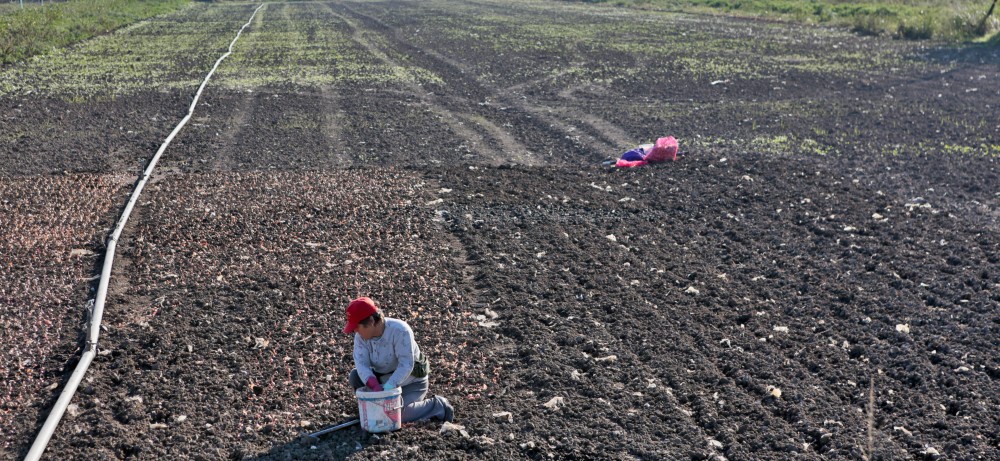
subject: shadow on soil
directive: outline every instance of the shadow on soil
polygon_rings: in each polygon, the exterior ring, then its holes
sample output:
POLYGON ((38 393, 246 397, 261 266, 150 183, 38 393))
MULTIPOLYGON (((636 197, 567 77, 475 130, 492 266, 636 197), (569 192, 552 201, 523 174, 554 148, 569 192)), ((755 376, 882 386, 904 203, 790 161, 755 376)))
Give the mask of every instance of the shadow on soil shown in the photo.
POLYGON ((274 446, 269 452, 255 456, 248 456, 238 451, 233 453, 230 459, 279 461, 292 460, 342 460, 354 453, 362 450, 367 446, 378 442, 383 436, 367 433, 357 426, 353 426, 322 436, 317 439, 304 434, 285 444, 274 446))
POLYGON ((928 49, 925 53, 918 55, 922 59, 941 64, 953 63, 974 64, 985 64, 996 63, 1000 55, 1000 41, 995 40, 990 43, 978 44, 944 46, 935 48, 928 49))

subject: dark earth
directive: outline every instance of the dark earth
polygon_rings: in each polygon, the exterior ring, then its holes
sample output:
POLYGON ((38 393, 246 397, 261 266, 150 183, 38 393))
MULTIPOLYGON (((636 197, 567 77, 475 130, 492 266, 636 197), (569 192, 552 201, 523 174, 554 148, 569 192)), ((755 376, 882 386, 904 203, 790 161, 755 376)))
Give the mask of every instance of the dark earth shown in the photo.
MULTIPOLYGON (((322 46, 322 27, 343 32, 371 64, 425 68, 441 81, 353 81, 316 86, 272 82, 245 92, 226 85, 226 73, 208 87, 191 121, 166 152, 119 245, 97 358, 45 453, 45 459, 690 459, 694 460, 881 459, 1000 460, 1000 145, 1000 71, 997 48, 902 42, 792 24, 559 3, 377 1, 267 4, 246 37, 309 22, 310 45, 322 46), (345 380, 352 366, 350 337, 340 334, 346 302, 361 294, 373 297, 389 315, 409 322, 432 365, 431 392, 451 399, 459 428, 429 420, 376 436, 351 427, 311 442, 302 435, 357 417, 357 404, 345 380), (684 155, 676 162, 624 171, 602 165, 630 147, 668 134, 678 137, 684 155), (613 26, 604 46, 570 37, 552 47, 494 48, 493 41, 524 40, 529 25, 576 28, 613 26), (753 56, 749 74, 694 71, 703 62, 733 61, 731 46, 753 56), (687 43, 667 56, 629 50, 658 42, 687 43), (502 35, 461 35, 486 24, 510 27, 502 35)), ((105 243, 141 169, 186 112, 195 89, 160 88, 79 101, 39 91, 0 96, 0 194, 0 352, 0 459, 22 459, 78 359, 105 243)), ((200 5, 192 10, 227 9, 220 37, 233 37, 257 4, 200 5)), ((205 75, 225 47, 175 65, 205 75)), ((265 66, 273 54, 247 60, 265 66)))

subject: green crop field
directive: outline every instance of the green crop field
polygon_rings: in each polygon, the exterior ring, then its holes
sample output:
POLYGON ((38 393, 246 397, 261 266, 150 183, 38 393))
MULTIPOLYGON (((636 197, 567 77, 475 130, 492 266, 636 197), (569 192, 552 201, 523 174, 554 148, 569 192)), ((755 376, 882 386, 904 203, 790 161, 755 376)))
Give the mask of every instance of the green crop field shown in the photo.
POLYGON ((691 11, 772 17, 800 22, 817 23, 846 27, 860 33, 880 35, 889 35, 900 38, 919 39, 937 38, 951 40, 967 40, 995 33, 1000 27, 1000 22, 994 14, 983 21, 991 5, 990 1, 959 0, 955 1, 930 0, 911 2, 894 1, 874 2, 861 2, 830 0, 811 0, 805 1, 783 0, 595 0, 594 3, 610 3, 622 6, 673 10, 691 12, 691 11))
POLYGON ((126 0, 104 0, 78 1, 33 5, 23 9, 6 4, 0 16, 0 64, 11 63, 92 37, 96 35, 106 33, 143 19, 178 9, 189 3, 189 0, 156 0, 148 1, 126 0))
MULTIPOLYGON (((920 2, 851 2, 832 0, 793 1, 789 0, 587 0, 588 3, 607 3, 625 7, 747 16, 761 16, 806 23, 816 23, 848 28, 858 33, 913 39, 941 39, 953 41, 984 40, 993 43, 998 41, 992 37, 1000 28, 1000 22, 995 15, 986 16, 991 4, 987 1, 962 0, 955 2, 928 0, 920 2)), ((191 0, 101 0, 87 1, 73 0, 66 2, 8 2, 0 4, 0 64, 7 64, 106 33, 135 22, 184 7, 191 0)), ((419 79, 427 76, 410 76, 419 79)))

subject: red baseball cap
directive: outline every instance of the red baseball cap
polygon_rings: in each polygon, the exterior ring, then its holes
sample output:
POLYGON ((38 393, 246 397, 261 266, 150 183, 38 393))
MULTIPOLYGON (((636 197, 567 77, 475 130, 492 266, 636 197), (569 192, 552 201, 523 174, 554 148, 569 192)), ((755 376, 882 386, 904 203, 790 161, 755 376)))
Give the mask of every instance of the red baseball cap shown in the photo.
POLYGON ((360 297, 350 302, 346 310, 347 319, 347 323, 343 330, 343 334, 349 334, 355 331, 359 323, 373 314, 378 310, 373 300, 367 297, 360 297))

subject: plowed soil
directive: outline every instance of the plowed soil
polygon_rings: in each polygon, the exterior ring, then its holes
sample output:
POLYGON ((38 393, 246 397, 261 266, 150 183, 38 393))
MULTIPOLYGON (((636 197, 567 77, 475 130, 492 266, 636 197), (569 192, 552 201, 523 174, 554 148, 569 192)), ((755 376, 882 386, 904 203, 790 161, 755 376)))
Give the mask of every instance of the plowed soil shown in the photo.
MULTIPOLYGON (((119 245, 97 358, 46 451, 46 459, 836 459, 1000 459, 1000 195, 997 49, 900 42, 792 24, 553 3, 519 2, 385 1, 268 4, 248 30, 245 46, 309 21, 306 46, 328 51, 322 37, 337 32, 366 57, 365 72, 397 68, 391 80, 343 79, 317 85, 281 79, 295 66, 267 66, 289 58, 287 50, 261 52, 213 79, 191 121, 167 150, 119 245), (458 429, 431 420, 378 436, 352 427, 309 442, 301 435, 356 417, 357 406, 345 378, 352 367, 350 339, 341 333, 345 303, 360 294, 373 297, 390 316, 408 321, 432 364, 431 391, 453 401, 458 429), (677 136, 685 155, 677 162, 624 171, 601 165, 624 150, 663 135, 677 136), (270 73, 273 78, 248 90, 235 82, 240 75, 270 73)), ((52 91, 14 92, 0 97, 0 249, 0 348, 0 459, 23 458, 76 362, 107 236, 142 166, 186 112, 193 90, 159 87, 79 100, 52 91)), ((233 35, 257 5, 200 5, 183 19, 197 21, 214 8, 227 8, 233 35)), ((205 53, 182 65, 207 71, 217 57, 205 53)))

